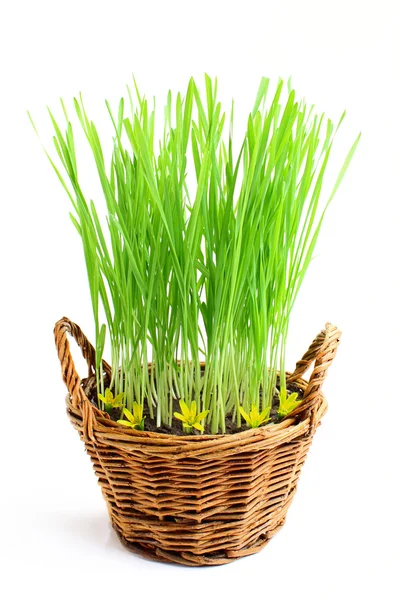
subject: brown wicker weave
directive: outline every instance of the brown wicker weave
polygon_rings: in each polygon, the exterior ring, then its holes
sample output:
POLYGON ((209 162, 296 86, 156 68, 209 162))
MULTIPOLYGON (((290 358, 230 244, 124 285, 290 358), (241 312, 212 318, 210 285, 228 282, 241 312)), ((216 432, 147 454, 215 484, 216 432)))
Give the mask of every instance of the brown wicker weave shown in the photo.
MULTIPOLYGON (((112 524, 124 545, 134 552, 156 560, 192 565, 218 565, 257 552, 263 548, 284 523, 288 508, 293 498, 300 472, 315 431, 327 407, 321 388, 328 368, 336 353, 340 336, 338 329, 330 324, 318 335, 289 378, 304 390, 304 401, 291 415, 278 424, 272 424, 234 434, 217 435, 179 436, 132 430, 118 425, 91 403, 85 394, 71 355, 67 335, 71 334, 80 347, 89 367, 89 376, 94 375, 95 351, 79 327, 64 317, 55 325, 55 338, 64 380, 68 388, 67 409, 71 421, 84 441, 106 500, 112 524), (308 383, 300 377, 315 362, 314 368, 308 383)), ((103 361, 104 370, 109 374, 110 366, 103 361)))

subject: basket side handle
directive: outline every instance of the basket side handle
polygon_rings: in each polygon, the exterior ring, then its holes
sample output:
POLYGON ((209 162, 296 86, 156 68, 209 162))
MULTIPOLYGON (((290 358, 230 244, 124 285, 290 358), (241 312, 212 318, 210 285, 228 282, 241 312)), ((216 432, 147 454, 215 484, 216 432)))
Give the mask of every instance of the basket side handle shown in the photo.
MULTIPOLYGON (((71 397, 72 405, 76 408, 81 405, 86 397, 81 386, 81 380, 76 370, 72 356, 68 339, 68 335, 74 338, 80 348, 88 366, 88 375, 89 377, 95 373, 95 349, 86 337, 78 325, 64 317, 55 324, 54 333, 56 347, 61 366, 63 380, 66 385, 71 397)), ((111 368, 106 361, 103 360, 103 368, 110 377, 111 373, 111 368)))
POLYGON ((305 354, 297 363, 294 372, 288 377, 288 381, 301 377, 314 362, 314 367, 304 394, 303 401, 299 407, 290 414, 291 417, 301 413, 307 409, 312 410, 316 408, 321 394, 320 391, 328 370, 336 354, 340 341, 341 333, 337 327, 327 322, 324 330, 320 332, 314 340, 305 354))

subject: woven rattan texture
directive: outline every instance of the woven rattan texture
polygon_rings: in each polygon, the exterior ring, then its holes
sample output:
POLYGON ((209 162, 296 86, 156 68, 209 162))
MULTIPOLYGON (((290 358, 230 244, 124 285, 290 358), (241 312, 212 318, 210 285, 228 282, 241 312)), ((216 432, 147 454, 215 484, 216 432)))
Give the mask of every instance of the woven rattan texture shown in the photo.
MULTIPOLYGON (((341 333, 330 323, 316 338, 289 378, 304 390, 304 400, 298 408, 280 423, 229 435, 176 436, 131 430, 120 426, 92 405, 86 396, 72 358, 67 335, 73 335, 87 362, 90 376, 94 374, 95 354, 93 348, 77 325, 64 317, 55 326, 55 338, 64 380, 68 388, 67 409, 70 420, 79 433, 90 456, 107 504, 112 524, 124 545, 137 553, 157 560, 190 565, 213 565, 222 564, 259 551, 282 526, 295 491, 300 472, 315 431, 327 407, 321 388, 328 368, 336 353, 341 333), (314 363, 314 367, 308 383, 300 377, 314 363)), ((110 374, 110 366, 103 361, 104 370, 110 374)))

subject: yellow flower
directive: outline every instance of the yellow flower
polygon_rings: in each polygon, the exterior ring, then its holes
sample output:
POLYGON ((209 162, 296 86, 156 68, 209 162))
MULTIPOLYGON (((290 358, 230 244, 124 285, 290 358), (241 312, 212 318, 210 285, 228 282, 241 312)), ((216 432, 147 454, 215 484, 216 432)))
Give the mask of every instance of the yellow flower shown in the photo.
POLYGON ((285 417, 301 404, 301 400, 297 401, 298 393, 293 393, 287 396, 287 390, 283 388, 280 390, 279 397, 280 403, 279 405, 278 416, 282 418, 285 417))
POLYGON ((252 428, 256 428, 270 420, 269 414, 270 412, 270 407, 267 407, 260 413, 257 405, 253 403, 249 414, 245 412, 241 406, 239 407, 239 411, 241 415, 245 420, 248 425, 252 428))
POLYGON ((105 392, 105 396, 99 393, 98 398, 104 404, 106 412, 110 412, 114 408, 118 408, 123 406, 123 399, 125 394, 123 393, 118 394, 115 398, 109 388, 106 388, 105 392))
POLYGON ((182 413, 174 412, 174 417, 183 422, 183 428, 191 431, 193 427, 201 432, 205 431, 204 430, 204 426, 200 422, 206 417, 209 412, 209 410, 197 413, 197 409, 196 402, 192 400, 190 407, 182 398, 179 403, 182 413))
POLYGON ((144 421, 145 417, 143 417, 143 407, 136 402, 133 402, 133 415, 129 410, 125 408, 123 410, 124 415, 126 416, 128 420, 118 420, 117 423, 135 429, 144 430, 144 421))

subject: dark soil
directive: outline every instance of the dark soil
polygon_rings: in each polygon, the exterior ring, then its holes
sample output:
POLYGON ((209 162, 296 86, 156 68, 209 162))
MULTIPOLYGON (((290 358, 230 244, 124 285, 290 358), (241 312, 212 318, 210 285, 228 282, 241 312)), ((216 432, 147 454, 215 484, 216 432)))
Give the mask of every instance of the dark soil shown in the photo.
MULTIPOLYGON (((177 419, 173 419, 172 426, 164 425, 160 427, 156 427, 156 422, 150 418, 148 406, 146 404, 144 408, 145 422, 145 430, 153 432, 170 434, 175 435, 188 435, 183 430, 182 425, 177 419)), ((97 398, 97 390, 95 376, 82 380, 82 385, 87 396, 96 408, 99 408, 97 398)), ((242 426, 238 429, 236 421, 232 420, 232 415, 227 415, 226 420, 226 434, 237 433, 248 429, 248 425, 242 421, 242 426)), ((280 420, 278 416, 279 400, 278 395, 275 393, 272 403, 269 423, 276 423, 280 420)), ((294 383, 287 383, 287 388, 288 394, 298 392, 298 399, 302 399, 303 395, 303 390, 294 383)), ((125 417, 121 417, 121 409, 115 408, 110 411, 109 416, 115 421, 125 417)), ((174 399, 173 404, 173 411, 180 412, 179 399, 174 399)), ((205 424, 204 434, 210 434, 210 428, 208 424, 205 424)), ((109 382, 105 380, 105 387, 109 386, 109 382)), ((277 387, 279 390, 279 375, 277 381, 277 387)), ((191 435, 199 433, 195 429, 191 435)))

